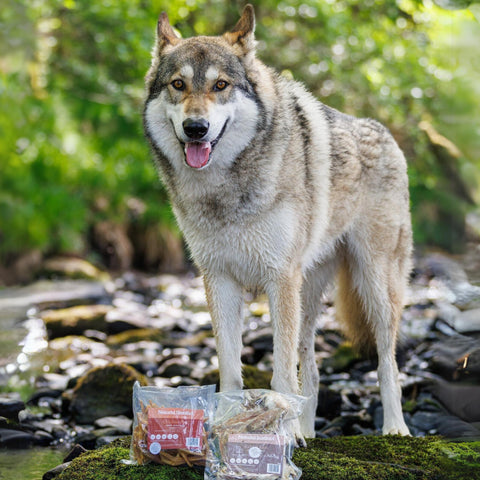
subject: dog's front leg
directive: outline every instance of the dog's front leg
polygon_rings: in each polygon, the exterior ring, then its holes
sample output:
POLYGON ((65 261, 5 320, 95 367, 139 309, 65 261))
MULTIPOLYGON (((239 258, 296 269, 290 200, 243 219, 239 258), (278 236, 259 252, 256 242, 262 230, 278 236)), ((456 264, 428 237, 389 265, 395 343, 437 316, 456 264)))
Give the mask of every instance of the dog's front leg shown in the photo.
POLYGON ((220 390, 225 391, 239 389, 243 387, 241 367, 242 329, 243 290, 237 282, 225 275, 205 274, 204 279, 207 300, 212 319, 213 329, 215 335, 220 375, 220 390))
POLYGON ((301 319, 301 287, 302 277, 300 271, 296 271, 291 274, 277 279, 266 288, 269 299, 273 330, 273 369, 272 388, 278 392, 298 394, 298 376, 297 372, 299 328, 301 319))
MULTIPOLYGON (((269 299, 271 316, 273 328, 273 367, 272 388, 278 392, 298 394, 299 389, 297 368, 298 358, 298 345, 301 316, 301 295, 302 275, 299 268, 291 274, 280 278, 268 285, 267 292, 269 299)), ((301 446, 306 445, 300 430, 300 425, 297 420, 293 428, 297 443, 301 446)))

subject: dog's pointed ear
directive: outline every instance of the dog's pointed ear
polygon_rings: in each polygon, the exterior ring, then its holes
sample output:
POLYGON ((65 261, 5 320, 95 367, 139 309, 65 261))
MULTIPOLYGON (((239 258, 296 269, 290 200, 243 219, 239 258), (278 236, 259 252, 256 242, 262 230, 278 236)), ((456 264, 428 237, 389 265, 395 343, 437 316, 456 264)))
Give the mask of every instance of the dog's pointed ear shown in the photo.
POLYGON ((166 12, 162 12, 159 17, 157 26, 157 30, 158 44, 160 50, 169 45, 174 45, 178 43, 180 39, 176 34, 171 26, 166 12))
POLYGON ((245 54, 252 53, 255 51, 255 40, 254 36, 255 24, 255 15, 253 6, 251 4, 247 4, 243 11, 240 19, 232 30, 224 34, 224 38, 233 46, 239 45, 245 54))

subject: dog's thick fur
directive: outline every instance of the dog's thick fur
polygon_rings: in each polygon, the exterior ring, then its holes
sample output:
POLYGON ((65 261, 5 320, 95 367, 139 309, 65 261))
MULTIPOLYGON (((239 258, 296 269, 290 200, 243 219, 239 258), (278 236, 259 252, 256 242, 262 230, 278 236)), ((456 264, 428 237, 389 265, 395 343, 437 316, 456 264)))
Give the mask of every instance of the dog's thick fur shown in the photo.
POLYGON ((300 425, 304 436, 314 436, 314 420, 319 377, 314 354, 315 321, 320 311, 322 294, 336 275, 338 280, 336 303, 338 316, 353 341, 361 347, 376 345, 379 360, 378 375, 384 411, 383 434, 409 434, 402 414, 395 346, 405 287, 411 266, 411 226, 405 157, 385 127, 373 120, 352 118, 320 103, 300 84, 278 75, 255 57, 254 9, 248 4, 234 29, 220 37, 178 38, 164 13, 160 17, 151 67, 146 76, 147 96, 144 112, 144 129, 153 149, 160 174, 168 190, 177 220, 203 277, 217 344, 222 390, 241 389, 242 310, 244 289, 268 293, 274 338, 274 367, 272 388, 281 392, 299 392, 311 398, 300 425))

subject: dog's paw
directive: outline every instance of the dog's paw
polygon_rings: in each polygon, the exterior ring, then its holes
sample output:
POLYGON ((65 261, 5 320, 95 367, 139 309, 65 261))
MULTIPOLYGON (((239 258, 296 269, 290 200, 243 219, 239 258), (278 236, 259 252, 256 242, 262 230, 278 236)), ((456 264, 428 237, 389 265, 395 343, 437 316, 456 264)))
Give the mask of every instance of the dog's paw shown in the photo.
POLYGON ((300 423, 297 418, 293 423, 292 434, 295 440, 295 447, 300 448, 306 447, 307 445, 306 441, 303 434, 300 425, 300 423))
POLYGON ((382 432, 383 435, 394 435, 411 436, 411 435, 407 426, 406 426, 404 422, 402 425, 394 425, 388 426, 388 425, 383 427, 382 432))
POLYGON ((295 447, 298 448, 303 448, 307 446, 307 443, 305 439, 301 433, 299 433, 295 435, 295 447))

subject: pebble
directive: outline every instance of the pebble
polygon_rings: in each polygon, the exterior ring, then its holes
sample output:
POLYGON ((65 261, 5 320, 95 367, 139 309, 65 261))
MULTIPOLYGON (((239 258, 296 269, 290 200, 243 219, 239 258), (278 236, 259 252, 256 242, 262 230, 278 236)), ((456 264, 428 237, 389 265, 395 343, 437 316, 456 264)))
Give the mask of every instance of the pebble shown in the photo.
POLYGON ((18 421, 18 416, 19 412, 25 409, 25 403, 20 399, 20 395, 14 392, 12 393, 4 394, 0 395, 0 416, 5 417, 5 418, 18 421))

